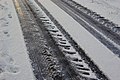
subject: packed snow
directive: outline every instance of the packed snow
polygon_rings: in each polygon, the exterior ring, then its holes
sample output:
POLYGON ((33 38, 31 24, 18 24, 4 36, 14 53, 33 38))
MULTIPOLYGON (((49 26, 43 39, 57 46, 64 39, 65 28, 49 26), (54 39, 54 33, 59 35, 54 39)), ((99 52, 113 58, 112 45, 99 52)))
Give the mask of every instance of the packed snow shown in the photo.
POLYGON ((106 75, 112 80, 120 80, 120 69, 119 71, 120 65, 120 59, 116 56, 105 46, 91 34, 78 23, 71 17, 56 5, 50 0, 38 0, 55 18, 63 27, 71 36, 80 46, 86 53, 95 63, 105 74, 106 75))
POLYGON ((35 80, 34 77, 33 73, 32 68, 29 57, 27 53, 28 53, 26 49, 25 43, 23 37, 22 32, 17 14, 15 10, 14 4, 13 4, 12 0, 0 0, 0 80, 35 80))
POLYGON ((109 19, 109 20, 114 22, 114 23, 119 25, 120 27, 120 17, 119 19, 120 15, 120 8, 119 3, 120 5, 120 0, 72 0, 75 1, 80 4, 95 12, 96 12, 107 19, 109 19))

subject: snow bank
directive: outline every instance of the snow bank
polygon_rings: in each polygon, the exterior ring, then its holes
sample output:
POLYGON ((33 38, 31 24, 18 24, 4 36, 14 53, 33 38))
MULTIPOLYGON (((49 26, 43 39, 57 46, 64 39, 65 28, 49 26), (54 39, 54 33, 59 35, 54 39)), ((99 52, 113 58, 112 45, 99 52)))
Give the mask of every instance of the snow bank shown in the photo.
POLYGON ((49 0, 37 0, 41 3, 42 3, 45 8, 47 8, 47 9, 56 19, 63 27, 72 37, 82 48, 83 49, 84 49, 86 53, 99 67, 111 80, 120 80, 120 69, 119 71, 120 65, 120 59, 116 56, 105 46, 98 40, 85 29, 71 17, 57 6, 51 1, 49 0))
POLYGON ((34 80, 34 78, 31 65, 30 63, 29 56, 28 56, 25 44, 22 33, 18 18, 15 10, 14 5, 12 1, 13 0, 0 0, 0 80, 34 80))

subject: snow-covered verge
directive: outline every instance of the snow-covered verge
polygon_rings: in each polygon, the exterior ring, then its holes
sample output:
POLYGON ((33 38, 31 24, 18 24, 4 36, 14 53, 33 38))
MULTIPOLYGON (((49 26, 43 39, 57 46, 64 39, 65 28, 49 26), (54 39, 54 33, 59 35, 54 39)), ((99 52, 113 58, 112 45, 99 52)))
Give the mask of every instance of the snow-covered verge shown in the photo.
POLYGON ((120 59, 116 56, 105 46, 91 34, 79 24, 71 17, 57 6, 51 1, 49 0, 38 0, 55 18, 63 27, 71 36, 81 47, 86 53, 98 66, 111 80, 120 80, 120 69, 119 71, 120 63, 120 59))
POLYGON ((120 15, 120 5, 119 7, 120 0, 72 0, 75 1, 83 6, 84 6, 93 11, 96 12, 107 19, 108 19, 116 24, 118 24, 120 27, 120 17, 119 19, 120 15))
POLYGON ((14 5, 12 1, 13 0, 0 0, 0 80, 34 80, 34 77, 32 69, 30 62, 29 56, 28 56, 24 40, 22 33, 22 32, 17 14, 15 10, 14 5))

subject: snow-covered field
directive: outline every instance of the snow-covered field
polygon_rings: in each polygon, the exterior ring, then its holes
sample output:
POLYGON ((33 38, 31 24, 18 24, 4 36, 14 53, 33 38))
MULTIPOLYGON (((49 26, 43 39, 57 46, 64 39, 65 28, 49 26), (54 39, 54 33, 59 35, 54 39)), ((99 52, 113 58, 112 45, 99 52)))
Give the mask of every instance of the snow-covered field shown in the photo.
POLYGON ((91 57, 91 58, 107 76, 112 80, 120 80, 120 69, 119 71, 120 65, 120 59, 116 56, 105 46, 98 40, 85 29, 71 17, 57 6, 51 1, 49 0, 38 0, 39 2, 43 4, 43 5, 56 19, 63 27, 73 38, 82 48, 83 49, 84 49, 88 56, 91 57))
POLYGON ((73 0, 75 1, 82 5, 95 12, 96 12, 107 19, 109 19, 109 20, 114 22, 114 23, 119 25, 120 27, 120 7, 119 3, 120 5, 120 0, 73 0))
POLYGON ((15 10, 14 5, 12 1, 13 0, 0 0, 0 80, 34 80, 34 78, 31 65, 30 62, 29 56, 28 56, 25 44, 22 33, 18 18, 15 10))

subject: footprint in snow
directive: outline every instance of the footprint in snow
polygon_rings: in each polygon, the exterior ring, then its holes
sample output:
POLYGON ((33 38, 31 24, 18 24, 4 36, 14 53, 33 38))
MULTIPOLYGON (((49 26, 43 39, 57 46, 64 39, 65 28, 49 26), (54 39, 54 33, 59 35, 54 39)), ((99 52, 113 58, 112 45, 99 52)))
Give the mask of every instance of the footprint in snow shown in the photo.
POLYGON ((7 65, 6 68, 7 71, 11 73, 18 73, 19 71, 19 67, 15 65, 7 65))
POLYGON ((8 15, 9 18, 12 18, 12 16, 10 12, 8 15))
POLYGON ((0 59, 0 74, 4 72, 14 73, 18 73, 19 71, 19 67, 15 65, 10 63, 7 61, 3 59, 0 59))
POLYGON ((1 57, 5 59, 7 63, 12 64, 14 64, 14 62, 13 58, 8 55, 9 54, 1 54, 1 57))
POLYGON ((18 73, 19 71, 19 67, 18 66, 14 64, 14 61, 12 57, 5 53, 1 52, 0 53, 0 74, 4 72, 14 73, 18 73))
POLYGON ((5 35, 8 37, 10 37, 10 34, 8 33, 5 35))
POLYGON ((4 35, 3 34, 4 38, 6 37, 9 37, 10 35, 8 31, 3 31, 4 35))

